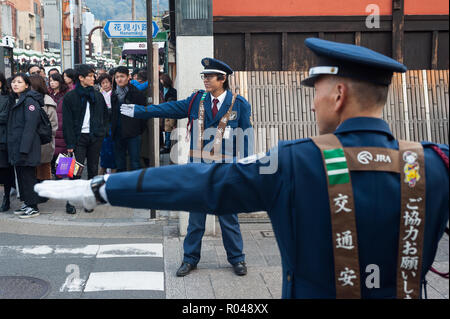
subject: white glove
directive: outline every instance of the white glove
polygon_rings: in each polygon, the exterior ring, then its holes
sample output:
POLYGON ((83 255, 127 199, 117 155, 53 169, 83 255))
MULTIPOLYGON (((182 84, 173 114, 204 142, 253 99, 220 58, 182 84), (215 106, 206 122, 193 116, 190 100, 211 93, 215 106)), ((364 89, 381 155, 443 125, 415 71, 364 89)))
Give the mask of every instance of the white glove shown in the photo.
POLYGON ((122 114, 129 117, 134 117, 134 114, 135 104, 122 104, 120 108, 120 110, 121 114, 122 114))
POLYGON ((47 180, 34 186, 34 191, 40 195, 38 196, 68 201, 71 205, 82 205, 85 209, 90 210, 94 209, 97 205, 97 202, 94 194, 91 188, 91 180, 65 180, 53 181, 47 180))

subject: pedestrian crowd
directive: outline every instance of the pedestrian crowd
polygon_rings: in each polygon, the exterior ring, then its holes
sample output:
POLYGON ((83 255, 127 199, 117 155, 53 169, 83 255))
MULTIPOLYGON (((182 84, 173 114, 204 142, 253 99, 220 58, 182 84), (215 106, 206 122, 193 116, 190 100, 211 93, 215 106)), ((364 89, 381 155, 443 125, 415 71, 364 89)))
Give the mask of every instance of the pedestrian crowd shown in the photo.
MULTIPOLYGON (((0 212, 7 212, 11 210, 11 196, 17 196, 23 204, 13 211, 20 218, 31 218, 39 215, 39 204, 46 202, 48 198, 38 196, 33 189, 35 184, 45 180, 68 178, 56 174, 59 156, 72 157, 86 169, 88 180, 99 174, 120 172, 139 169, 148 165, 148 138, 147 121, 123 116, 120 112, 121 104, 135 104, 146 105, 146 91, 149 86, 146 69, 135 69, 131 72, 126 66, 120 66, 111 70, 101 69, 96 70, 92 65, 81 64, 72 69, 67 69, 61 74, 57 68, 52 68, 47 73, 38 65, 29 65, 27 73, 18 73, 7 79, 0 71, 0 182, 4 187, 3 200, 0 207, 0 212)), ((166 74, 160 74, 160 101, 176 101, 176 93, 171 78, 166 74)), ((170 152, 170 133, 176 124, 175 120, 163 119, 160 142, 162 153, 170 152)), ((76 208, 67 201, 65 213, 76 214, 76 208)), ((75 175, 73 179, 82 178, 75 175)))

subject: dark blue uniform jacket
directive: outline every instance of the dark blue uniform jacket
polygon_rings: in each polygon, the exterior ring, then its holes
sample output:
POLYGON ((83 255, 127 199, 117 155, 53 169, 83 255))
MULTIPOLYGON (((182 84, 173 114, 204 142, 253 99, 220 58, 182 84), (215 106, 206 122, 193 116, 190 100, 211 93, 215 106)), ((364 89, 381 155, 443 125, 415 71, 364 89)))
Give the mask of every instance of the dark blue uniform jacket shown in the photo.
MULTIPOLYGON (((239 128, 246 134, 239 135, 236 130, 234 136, 230 135, 230 139, 224 139, 222 145, 222 153, 234 157, 245 157, 253 153, 253 134, 252 125, 250 120, 251 110, 251 106, 242 96, 238 95, 233 108, 235 115, 227 124, 232 130, 239 128)), ((200 91, 197 95, 195 93, 185 100, 167 102, 157 105, 144 106, 138 105, 135 106, 135 113, 134 117, 142 119, 159 118, 165 118, 182 119, 188 117, 189 105, 195 96, 189 116, 189 121, 198 119, 200 101, 204 91, 200 91)), ((217 128, 221 119, 227 112, 232 102, 232 93, 227 90, 227 95, 216 116, 213 119, 211 104, 211 95, 208 93, 204 101, 205 115, 205 122, 204 127, 205 131, 209 128, 217 128)), ((216 129, 208 131, 212 134, 206 134, 203 146, 208 150, 212 150, 212 141, 214 140, 216 129)), ((196 129, 194 124, 191 130, 190 149, 197 149, 196 129)))
MULTIPOLYGON (((203 164, 190 164, 149 169, 145 173, 140 191, 137 190, 140 171, 110 175, 106 185, 106 192, 111 205, 168 210, 187 210, 219 214, 259 211, 267 211, 271 219, 281 255, 283 271, 282 298, 335 298, 334 264, 329 203, 325 173, 320 152, 309 138, 295 141, 281 142, 278 147, 261 159, 240 163, 207 165, 203 164), (271 165, 277 169, 268 169, 271 165)), ((396 276, 400 214, 400 177, 398 173, 378 172, 351 172, 355 203, 358 238, 362 293, 362 298, 396 298, 396 276), (376 264, 380 271, 380 288, 367 289, 365 282, 367 277, 366 266, 376 264)), ((431 143, 423 143, 425 155, 426 179, 426 207, 425 236, 422 272, 423 277, 432 265, 439 241, 443 234, 449 215, 449 181, 448 172, 441 158, 430 147, 431 143)), ((380 119, 372 118, 351 118, 342 123, 335 132, 344 147, 370 146, 398 149, 398 142, 394 139, 387 123, 380 119)), ((438 145, 448 156, 448 145, 438 145)))

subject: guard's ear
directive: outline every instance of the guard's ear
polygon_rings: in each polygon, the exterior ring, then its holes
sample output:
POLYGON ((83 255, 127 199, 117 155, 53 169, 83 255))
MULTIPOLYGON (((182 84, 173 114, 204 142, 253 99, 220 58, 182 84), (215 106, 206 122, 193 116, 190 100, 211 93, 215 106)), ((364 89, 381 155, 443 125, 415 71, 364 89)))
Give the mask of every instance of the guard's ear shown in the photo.
POLYGON ((224 87, 224 83, 226 82, 227 76, 227 75, 220 74, 216 74, 216 80, 221 83, 222 87, 224 87))
POLYGON ((338 112, 342 111, 348 96, 349 89, 348 84, 342 81, 340 81, 336 83, 335 89, 335 93, 334 97, 335 101, 335 111, 338 112))

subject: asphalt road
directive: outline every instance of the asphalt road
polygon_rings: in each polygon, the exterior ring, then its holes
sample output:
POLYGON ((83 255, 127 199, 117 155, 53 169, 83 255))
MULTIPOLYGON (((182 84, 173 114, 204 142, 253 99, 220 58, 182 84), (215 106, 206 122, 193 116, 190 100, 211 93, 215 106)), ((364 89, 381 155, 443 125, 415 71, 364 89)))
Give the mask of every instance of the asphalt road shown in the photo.
POLYGON ((165 298, 163 249, 162 244, 162 239, 128 238, 80 238, 35 236, 0 233, 0 276, 29 276, 41 279, 50 283, 51 289, 46 298, 57 299, 89 299, 102 298, 125 299, 130 298, 161 299, 165 298))

